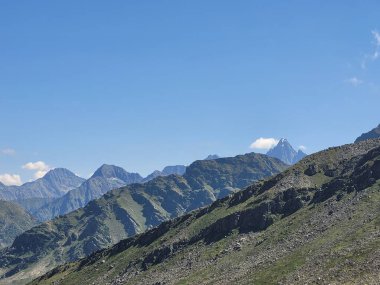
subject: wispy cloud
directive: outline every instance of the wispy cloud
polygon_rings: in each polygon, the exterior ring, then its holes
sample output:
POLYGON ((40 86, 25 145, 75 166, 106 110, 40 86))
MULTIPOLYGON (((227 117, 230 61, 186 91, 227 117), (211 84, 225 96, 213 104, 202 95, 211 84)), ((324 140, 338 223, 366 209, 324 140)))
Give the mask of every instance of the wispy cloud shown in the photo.
POLYGON ((375 47, 374 51, 373 52, 369 54, 365 54, 363 59, 361 63, 361 67, 362 69, 366 69, 369 61, 376 61, 380 56, 380 33, 376 30, 372 30, 371 33, 373 37, 373 43, 375 47))
POLYGON ((356 87, 362 84, 363 82, 363 80, 357 78, 357 77, 353 77, 346 80, 346 82, 350 84, 355 87, 356 87))
POLYGON ((2 149, 1 152, 4 156, 5 155, 11 156, 16 154, 16 151, 14 149, 10 148, 4 148, 6 149, 2 149))
POLYGON ((373 30, 372 32, 373 38, 374 36, 376 46, 379 47, 380 47, 380 34, 377 30, 373 30))
POLYGON ((36 172, 34 174, 34 178, 37 179, 42 177, 52 168, 44 162, 42 161, 38 161, 36 162, 29 162, 22 166, 23 169, 32 170, 36 170, 36 172))
POLYGON ((252 144, 251 142, 250 148, 253 149, 260 149, 267 150, 277 145, 279 141, 280 140, 278 140, 274 138, 264 138, 260 137, 262 138, 256 139, 252 144))
POLYGON ((14 174, 10 174, 6 173, 4 174, 0 174, 0 182, 8 186, 12 185, 16 185, 18 186, 22 184, 21 178, 20 175, 14 174))

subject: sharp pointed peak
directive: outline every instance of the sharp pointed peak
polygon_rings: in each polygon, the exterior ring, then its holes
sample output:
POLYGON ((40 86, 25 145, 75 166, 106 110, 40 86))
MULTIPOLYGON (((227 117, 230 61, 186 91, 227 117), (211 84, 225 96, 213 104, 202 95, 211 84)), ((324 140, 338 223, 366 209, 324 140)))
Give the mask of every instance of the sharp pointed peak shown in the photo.
POLYGON ((281 138, 278 143, 278 145, 285 144, 290 144, 288 140, 285 138, 281 138))

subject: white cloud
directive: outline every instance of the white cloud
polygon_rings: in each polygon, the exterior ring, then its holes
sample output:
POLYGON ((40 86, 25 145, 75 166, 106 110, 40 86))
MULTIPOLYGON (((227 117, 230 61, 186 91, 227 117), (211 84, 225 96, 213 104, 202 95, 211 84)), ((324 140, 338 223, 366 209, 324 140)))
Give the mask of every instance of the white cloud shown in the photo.
POLYGON ((301 144, 298 148, 302 151, 304 151, 308 148, 306 146, 302 145, 301 144))
POLYGON ((12 156, 10 155, 15 155, 16 153, 16 151, 14 149, 10 148, 4 148, 6 149, 2 149, 1 152, 2 154, 12 156))
POLYGON ((36 170, 36 172, 34 174, 34 178, 37 179, 42 177, 52 168, 44 162, 42 161, 38 161, 36 162, 29 162, 22 166, 23 169, 32 170, 36 170))
POLYGON ((22 184, 21 178, 20 175, 14 174, 10 174, 4 173, 6 174, 0 174, 0 182, 7 186, 12 185, 16 185, 18 186, 22 184))
POLYGON ((253 142, 250 146, 250 148, 255 149, 262 149, 267 150, 277 145, 279 141, 280 140, 278 140, 274 138, 263 138, 261 137, 253 142))
POLYGON ((24 169, 33 170, 47 170, 49 167, 45 162, 41 161, 36 161, 38 162, 31 162, 27 163, 21 167, 24 169))
POLYGON ((358 86, 362 84, 364 82, 356 77, 352 77, 352 78, 346 80, 346 82, 347 82, 353 86, 357 87, 358 86))

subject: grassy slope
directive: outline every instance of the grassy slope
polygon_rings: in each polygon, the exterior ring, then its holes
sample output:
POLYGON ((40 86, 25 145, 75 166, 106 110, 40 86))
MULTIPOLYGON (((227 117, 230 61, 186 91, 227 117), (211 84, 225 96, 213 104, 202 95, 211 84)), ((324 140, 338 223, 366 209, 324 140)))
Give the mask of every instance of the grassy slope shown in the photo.
POLYGON ((124 241, 111 249, 100 252, 83 261, 64 265, 32 284, 50 284, 55 281, 59 284, 78 284, 79 280, 84 284, 155 284, 160 281, 169 284, 303 284, 309 283, 322 284, 356 284, 360 283, 375 284, 379 278, 378 269, 380 265, 379 251, 380 221, 380 181, 374 182, 372 177, 379 177, 380 147, 376 156, 370 157, 363 156, 369 149, 380 146, 380 140, 332 149, 309 157, 267 182, 257 184, 231 197, 219 201, 209 207, 164 224, 159 227, 140 236, 124 241), (245 213, 258 209, 263 205, 269 209, 261 215, 250 215, 250 219, 244 220, 245 213), (268 228, 255 230, 255 227, 263 221, 271 221, 268 228), (302 207, 296 208, 294 212, 288 206, 303 200, 302 207), (317 169, 316 173, 305 175, 311 169, 317 169), (229 219, 238 213, 235 220, 229 219), (285 198, 293 193, 295 197, 285 198))

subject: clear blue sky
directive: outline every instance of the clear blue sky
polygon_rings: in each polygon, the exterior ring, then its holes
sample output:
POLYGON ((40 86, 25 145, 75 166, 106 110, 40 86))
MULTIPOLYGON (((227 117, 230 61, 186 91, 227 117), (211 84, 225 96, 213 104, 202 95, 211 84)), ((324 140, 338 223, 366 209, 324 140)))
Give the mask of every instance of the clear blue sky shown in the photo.
POLYGON ((252 151, 250 144, 259 137, 276 138, 286 137, 295 146, 304 145, 309 153, 331 146, 352 142, 357 136, 380 123, 379 113, 380 99, 380 39, 376 37, 380 31, 379 1, 192 1, 0 1, 0 174, 19 174, 24 182, 32 178, 34 172, 20 167, 29 162, 43 161, 51 167, 66 167, 83 176, 87 176, 103 163, 120 165, 128 170, 146 174, 165 165, 188 163, 212 153, 229 156, 252 151))

